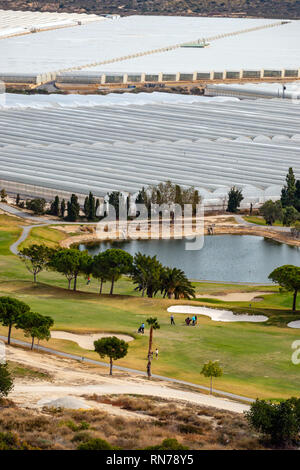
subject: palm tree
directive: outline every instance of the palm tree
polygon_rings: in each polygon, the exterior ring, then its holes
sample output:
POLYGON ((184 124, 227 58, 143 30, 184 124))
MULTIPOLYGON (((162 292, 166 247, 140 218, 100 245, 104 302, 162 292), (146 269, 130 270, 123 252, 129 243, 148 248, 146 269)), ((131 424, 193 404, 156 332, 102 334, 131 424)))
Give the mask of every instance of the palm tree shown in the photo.
POLYGON ((175 299, 195 297, 195 290, 183 271, 177 268, 172 268, 166 267, 163 271, 161 277, 162 281, 161 288, 161 292, 170 299, 171 299, 174 294, 175 299))
POLYGON ((162 267, 161 263, 157 260, 156 256, 151 257, 138 252, 135 256, 133 262, 133 268, 132 275, 133 283, 137 285, 136 290, 141 291, 143 297, 146 292, 148 297, 153 297, 159 290, 161 286, 161 277, 162 267))
POLYGON ((153 337, 153 330, 160 329, 160 326, 158 322, 156 317, 154 318, 151 317, 146 320, 148 324, 150 327, 149 338, 148 357, 147 369, 147 373, 149 380, 151 377, 151 363, 153 355, 152 349, 153 337))

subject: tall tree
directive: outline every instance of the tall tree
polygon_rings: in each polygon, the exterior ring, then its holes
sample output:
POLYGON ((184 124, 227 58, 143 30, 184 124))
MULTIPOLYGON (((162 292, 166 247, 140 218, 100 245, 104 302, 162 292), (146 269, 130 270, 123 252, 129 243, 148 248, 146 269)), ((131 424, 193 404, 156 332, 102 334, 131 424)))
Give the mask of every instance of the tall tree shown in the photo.
POLYGON ((107 250, 103 253, 103 258, 104 262, 107 267, 107 278, 111 281, 111 285, 110 294, 113 294, 114 285, 117 280, 122 276, 120 275, 130 274, 132 271, 132 267, 133 259, 131 255, 125 251, 120 249, 116 249, 112 248, 107 250))
POLYGON ((78 220, 80 211, 80 206, 78 202, 78 197, 74 194, 72 194, 70 200, 67 204, 67 220, 72 222, 76 222, 78 220))
POLYGON ((163 269, 161 276, 161 292, 170 299, 171 299, 174 294, 175 299, 184 298, 188 299, 195 296, 195 289, 187 278, 184 272, 177 268, 171 268, 167 267, 163 269))
POLYGON ((95 351, 99 354, 102 358, 106 356, 110 359, 110 375, 112 375, 113 364, 113 360, 121 359, 127 355, 128 349, 128 343, 123 340, 121 340, 114 336, 110 337, 106 337, 98 340, 94 342, 95 351))
POLYGON ((16 197, 16 205, 18 206, 20 202, 20 194, 18 193, 16 197))
POLYGON ((100 285, 99 294, 102 294, 103 284, 104 283, 108 280, 109 280, 108 272, 107 259, 104 255, 104 253, 100 253, 94 257, 92 261, 92 265, 91 270, 93 277, 100 280, 100 285))
POLYGON ((30 307, 25 303, 16 299, 6 296, 2 296, 0 299, 0 321, 2 325, 8 327, 8 344, 10 344, 12 326, 16 326, 18 329, 19 321, 20 317, 30 311, 30 307))
POLYGON ((161 328, 156 317, 148 317, 146 321, 150 328, 149 335, 148 355, 147 368, 147 375, 150 380, 151 376, 151 367, 153 355, 152 347, 153 341, 153 331, 161 328))
POLYGON ((48 316, 44 316, 38 313, 32 312, 30 311, 19 317, 19 321, 18 325, 24 332, 26 337, 31 337, 31 350, 33 349, 35 337, 39 340, 49 340, 51 335, 50 334, 50 328, 53 326, 54 322, 52 318, 48 316))
POLYGON ((286 176, 286 185, 283 187, 281 195, 281 202, 283 207, 292 206, 294 206, 296 201, 295 197, 296 193, 296 182, 294 174, 293 169, 291 166, 286 176))
POLYGON ((117 221, 119 218, 119 216, 120 202, 122 198, 122 193, 118 191, 114 191, 108 194, 109 198, 108 200, 109 204, 115 208, 116 215, 117 221))
POLYGON ((243 199, 242 190, 240 190, 234 186, 230 189, 230 190, 228 194, 228 199, 227 212, 235 213, 237 212, 243 199))
POLYGON ((73 290, 76 291, 77 285, 77 278, 80 273, 87 274, 90 266, 91 258, 89 254, 86 251, 82 252, 76 249, 61 249, 54 254, 51 259, 49 266, 54 270, 63 274, 67 278, 68 282, 68 287, 70 290, 72 280, 74 280, 73 290))
POLYGON ((19 251, 19 256, 24 263, 29 272, 33 273, 34 279, 34 283, 38 282, 37 281, 37 276, 40 272, 46 268, 51 258, 54 254, 55 250, 48 247, 44 245, 33 244, 28 247, 25 247, 19 251))
POLYGON ((64 198, 61 203, 60 210, 60 215, 63 219, 64 218, 66 209, 66 205, 65 200, 64 198))
POLYGON ((161 263, 157 260, 156 255, 152 257, 143 254, 139 252, 134 255, 133 264, 132 275, 133 283, 137 285, 136 290, 140 291, 143 297, 146 292, 148 297, 154 297, 161 287, 161 275, 163 267, 161 263))
POLYGON ((60 204, 59 197, 58 195, 54 197, 56 198, 52 202, 50 206, 50 210, 49 212, 51 215, 58 216, 60 215, 60 204))
POLYGON ((293 292, 293 302, 292 311, 294 312, 296 309, 296 305, 297 295, 300 288, 300 267, 292 265, 284 265, 277 268, 270 273, 269 277, 273 282, 277 283, 282 287, 288 291, 293 292))

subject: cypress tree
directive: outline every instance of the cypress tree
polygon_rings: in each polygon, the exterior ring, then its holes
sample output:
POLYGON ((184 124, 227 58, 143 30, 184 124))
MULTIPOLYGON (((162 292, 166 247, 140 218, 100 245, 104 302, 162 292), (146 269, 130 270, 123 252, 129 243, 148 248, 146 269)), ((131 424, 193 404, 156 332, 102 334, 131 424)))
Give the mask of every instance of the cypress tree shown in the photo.
POLYGON ((59 198, 57 195, 52 203, 51 202, 50 213, 52 215, 59 216, 59 198))
POLYGON ((72 193, 71 198, 67 205, 67 220, 74 222, 75 222, 78 220, 80 211, 80 206, 78 202, 78 198, 74 193, 73 195, 72 193))
POLYGON ((90 204, 89 197, 86 197, 84 203, 84 210, 85 216, 86 216, 88 220, 89 218, 90 208, 90 204))
POLYGON ((61 203, 60 212, 61 217, 64 218, 65 210, 66 210, 66 206, 65 199, 63 199, 61 203))
POLYGON ((91 191, 89 194, 88 202, 89 200, 89 210, 88 219, 92 221, 94 221, 96 217, 96 208, 95 199, 91 191))
POLYGON ((283 187, 281 195, 281 202, 283 207, 292 206, 294 206, 296 201, 296 182, 294 174, 292 167, 290 167, 287 175, 286 176, 286 185, 283 187))

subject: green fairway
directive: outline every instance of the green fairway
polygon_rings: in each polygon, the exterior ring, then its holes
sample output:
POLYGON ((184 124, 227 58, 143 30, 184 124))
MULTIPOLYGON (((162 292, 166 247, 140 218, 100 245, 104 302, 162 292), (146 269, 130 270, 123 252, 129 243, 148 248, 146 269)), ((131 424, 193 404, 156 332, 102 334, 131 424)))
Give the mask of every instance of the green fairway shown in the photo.
MULTIPOLYGON (((93 332, 100 331, 132 334, 136 339, 130 343, 128 356, 117 363, 145 371, 148 337, 137 335, 137 327, 150 316, 157 316, 162 328, 154 332, 154 346, 159 348, 159 360, 153 360, 153 372, 159 374, 189 381, 195 383, 208 385, 208 380, 199 373, 205 361, 219 359, 224 371, 224 376, 215 380, 215 388, 252 397, 268 397, 277 398, 295 395, 299 396, 300 384, 300 366, 294 365, 291 360, 293 341, 299 339, 299 331, 287 328, 285 324, 293 319, 300 319, 300 312, 292 314, 290 310, 292 296, 288 293, 279 293, 275 286, 248 286, 195 282, 197 293, 212 295, 232 292, 267 291, 275 289, 276 292, 249 307, 249 302, 223 302, 212 299, 193 301, 195 305, 204 305, 232 309, 237 312, 266 314, 270 319, 266 324, 240 323, 221 323, 212 321, 207 317, 199 315, 197 327, 184 326, 185 314, 175 314, 176 327, 170 327, 167 307, 176 304, 187 304, 192 302, 142 298, 134 291, 130 279, 124 278, 117 282, 114 296, 96 294, 99 284, 92 280, 91 286, 87 286, 85 279, 81 278, 78 285, 80 292, 66 291, 66 280, 55 272, 41 272, 38 286, 33 286, 32 277, 18 257, 11 255, 7 247, 18 238, 20 231, 19 225, 24 225, 23 221, 10 217, 0 216, 0 294, 13 296, 28 303, 34 311, 49 315, 55 320, 54 329, 67 330, 73 332, 93 332)), ((91 357, 97 358, 97 354, 82 349, 74 342, 52 339, 46 344, 50 347, 91 357)), ((22 332, 14 329, 12 336, 23 339, 22 332)), ((0 327, 1 334, 6 334, 6 328, 0 327)), ((47 235, 43 230, 42 235, 44 239, 47 235)), ((300 310, 300 299, 298 299, 298 309, 300 310)), ((109 291, 106 285, 105 292, 109 291)))

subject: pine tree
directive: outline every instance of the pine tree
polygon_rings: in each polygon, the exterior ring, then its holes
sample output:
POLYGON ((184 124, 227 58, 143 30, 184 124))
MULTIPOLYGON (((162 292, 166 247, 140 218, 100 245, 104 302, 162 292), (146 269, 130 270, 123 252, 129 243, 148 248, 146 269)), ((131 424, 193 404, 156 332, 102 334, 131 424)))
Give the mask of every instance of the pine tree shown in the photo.
POLYGON ((17 194, 16 201, 16 205, 18 206, 20 202, 20 194, 17 194))

